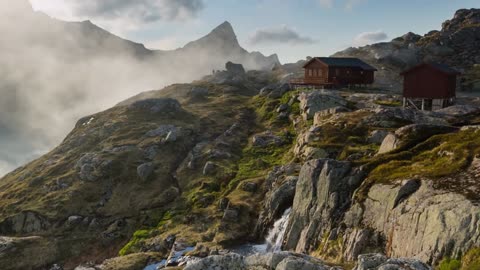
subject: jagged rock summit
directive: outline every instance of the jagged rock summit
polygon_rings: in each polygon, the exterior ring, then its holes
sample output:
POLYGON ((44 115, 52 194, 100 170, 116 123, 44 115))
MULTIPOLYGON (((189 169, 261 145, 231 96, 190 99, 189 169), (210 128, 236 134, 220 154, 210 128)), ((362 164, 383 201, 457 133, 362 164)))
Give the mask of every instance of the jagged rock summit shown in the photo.
MULTIPOLYGON (((434 30, 429 32, 423 36, 415 34, 410 32, 389 42, 384 42, 365 46, 358 48, 349 48, 343 51, 336 53, 335 56, 340 56, 359 57, 365 60, 379 69, 377 76, 377 82, 384 86, 390 86, 397 89, 401 80, 399 73, 404 70, 421 62, 440 62, 451 66, 463 72, 468 77, 469 73, 473 70, 475 65, 480 64, 480 9, 473 8, 471 9, 462 9, 457 11, 452 19, 444 22, 440 31, 434 30)), ((465 88, 469 85, 463 85, 465 88)))

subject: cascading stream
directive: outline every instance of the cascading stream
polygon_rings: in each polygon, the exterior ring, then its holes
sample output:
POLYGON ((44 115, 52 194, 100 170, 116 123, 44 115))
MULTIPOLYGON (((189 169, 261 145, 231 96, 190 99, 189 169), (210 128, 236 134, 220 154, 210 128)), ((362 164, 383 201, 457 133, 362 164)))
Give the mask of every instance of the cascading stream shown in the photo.
POLYGON ((267 246, 266 248, 267 252, 276 252, 281 251, 281 249, 284 238, 288 223, 291 211, 291 207, 284 212, 284 213, 280 219, 275 222, 273 227, 269 232, 266 238, 266 242, 267 246))

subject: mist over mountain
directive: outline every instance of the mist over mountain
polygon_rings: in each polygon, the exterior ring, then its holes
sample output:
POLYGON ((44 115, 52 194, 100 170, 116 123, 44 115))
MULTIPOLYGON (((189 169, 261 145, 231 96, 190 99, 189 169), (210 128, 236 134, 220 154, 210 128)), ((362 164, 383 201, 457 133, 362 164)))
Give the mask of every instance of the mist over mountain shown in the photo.
POLYGON ((144 45, 126 40, 116 36, 88 21, 80 22, 66 22, 54 19, 42 13, 33 11, 28 1, 2 1, 0 5, 0 30, 4 39, 0 44, 0 147, 0 175, 34 157, 45 152, 58 143, 72 127, 76 120, 83 116, 109 107, 145 89, 156 89, 172 83, 192 81, 210 73, 215 69, 222 69, 227 61, 242 63, 247 69, 267 69, 278 63, 277 55, 266 57, 257 52, 249 53, 240 46, 231 25, 225 22, 206 36, 174 51, 156 51, 147 49, 144 45))

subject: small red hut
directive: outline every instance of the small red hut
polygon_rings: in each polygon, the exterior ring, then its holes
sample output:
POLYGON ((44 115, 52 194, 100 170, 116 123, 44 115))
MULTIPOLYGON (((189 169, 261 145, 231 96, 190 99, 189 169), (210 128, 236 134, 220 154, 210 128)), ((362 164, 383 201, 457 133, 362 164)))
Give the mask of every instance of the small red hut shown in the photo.
POLYGON ((400 74, 404 77, 403 102, 404 107, 413 107, 420 110, 438 110, 455 104, 457 81, 457 76, 461 74, 456 70, 443 64, 433 63, 423 63, 406 70, 400 74))
POLYGON ((303 66, 305 73, 304 78, 293 80, 291 84, 305 86, 333 86, 366 85, 374 83, 374 72, 378 70, 357 58, 322 57, 314 57, 303 66))

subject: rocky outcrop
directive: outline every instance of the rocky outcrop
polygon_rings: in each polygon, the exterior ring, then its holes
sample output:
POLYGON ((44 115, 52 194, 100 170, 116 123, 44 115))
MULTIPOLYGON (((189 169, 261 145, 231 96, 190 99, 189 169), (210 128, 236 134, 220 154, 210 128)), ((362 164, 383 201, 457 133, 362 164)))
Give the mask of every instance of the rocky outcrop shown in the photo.
POLYGON ((279 218, 286 209, 292 206, 295 193, 296 186, 298 179, 298 175, 301 166, 297 164, 290 164, 288 165, 275 167, 273 171, 270 172, 266 178, 265 189, 266 193, 263 205, 255 230, 255 236, 258 238, 263 238, 268 228, 273 224, 275 220, 279 218))
POLYGON ((303 116, 305 120, 313 118, 317 112, 338 107, 343 107, 347 106, 347 101, 340 96, 336 95, 333 93, 329 93, 319 90, 311 92, 305 92, 301 93, 299 97, 300 103, 300 108, 303 116))
POLYGON ((353 270, 369 270, 373 269, 384 270, 431 270, 432 268, 420 261, 411 259, 390 259, 382 254, 366 254, 358 256, 358 261, 356 266, 353 270))
POLYGON ((268 270, 272 269, 277 270, 327 270, 340 269, 338 268, 328 266, 320 260, 304 255, 286 252, 258 254, 245 257, 240 255, 234 254, 221 255, 211 256, 191 264, 186 267, 185 270, 268 270))
POLYGON ((53 263, 59 252, 60 252, 54 244, 41 237, 34 236, 36 237, 25 237, 21 238, 15 237, 0 237, 0 265, 2 270, 33 269, 39 269, 47 263, 53 263))
POLYGON ((51 224, 48 219, 35 212, 27 211, 28 212, 23 212, 7 218, 0 223, 0 234, 4 235, 19 234, 26 234, 37 233, 46 230, 50 228, 51 224))
POLYGON ((349 206, 353 192, 361 183, 363 179, 363 173, 357 169, 354 169, 349 162, 343 162, 332 160, 323 159, 309 161, 304 164, 300 173, 290 219, 285 238, 284 248, 288 250, 293 250, 297 252, 309 252, 316 248, 324 233, 328 232, 336 226, 340 222, 344 212, 349 206))
POLYGON ((352 48, 336 53, 335 56, 348 57, 359 57, 371 64, 379 69, 376 75, 376 83, 386 87, 391 87, 395 89, 401 89, 399 73, 404 70, 421 62, 437 62, 444 63, 462 70, 471 70, 475 64, 480 64, 480 23, 477 21, 480 16, 480 9, 461 9, 455 13, 454 18, 443 23, 441 31, 432 31, 423 36, 420 36, 412 33, 408 33, 401 37, 396 38, 389 42, 384 42, 370 45, 358 48, 352 48))
POLYGON ((391 133, 386 136, 382 143, 378 153, 381 154, 385 153, 390 152, 397 149, 405 149, 413 146, 435 135, 455 132, 459 130, 457 127, 438 125, 413 124, 405 126, 395 131, 395 133, 391 133))
POLYGON ((349 228, 359 227, 370 228, 382 234, 385 240, 385 248, 388 255, 392 257, 407 257, 416 258, 429 263, 434 264, 447 255, 454 257, 463 254, 476 245, 480 235, 480 208, 461 195, 433 188, 432 181, 426 180, 412 180, 390 185, 374 185, 369 192, 365 202, 353 206, 346 215, 345 221, 349 228))

